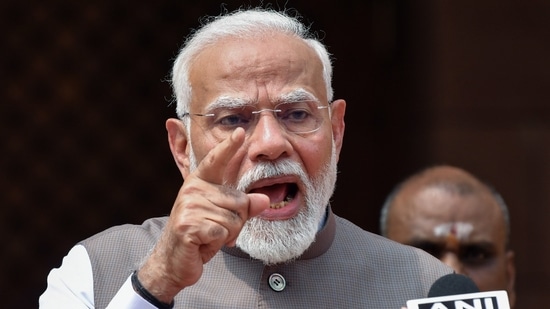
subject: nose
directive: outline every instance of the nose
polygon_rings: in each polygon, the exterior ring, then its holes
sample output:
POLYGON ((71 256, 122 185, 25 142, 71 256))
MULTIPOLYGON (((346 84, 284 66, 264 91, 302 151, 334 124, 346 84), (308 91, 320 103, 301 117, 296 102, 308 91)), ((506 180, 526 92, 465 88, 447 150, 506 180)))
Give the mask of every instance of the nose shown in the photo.
POLYGON ((257 123, 252 129, 248 138, 249 147, 248 149, 251 160, 274 160, 282 156, 287 155, 292 151, 292 146, 288 138, 288 134, 278 121, 273 112, 266 110, 258 114, 257 123))
POLYGON ((458 274, 462 274, 465 275, 463 265, 460 260, 456 253, 445 251, 440 258, 441 261, 455 270, 458 274))

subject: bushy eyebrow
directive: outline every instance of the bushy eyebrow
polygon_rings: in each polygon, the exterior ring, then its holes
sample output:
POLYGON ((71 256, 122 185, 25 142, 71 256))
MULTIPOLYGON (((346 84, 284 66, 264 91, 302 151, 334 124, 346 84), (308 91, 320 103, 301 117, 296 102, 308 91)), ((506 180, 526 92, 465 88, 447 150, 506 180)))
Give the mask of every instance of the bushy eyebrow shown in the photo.
POLYGON ((244 98, 225 96, 220 96, 213 102, 206 107, 206 112, 211 112, 218 109, 225 108, 237 108, 252 105, 255 103, 252 100, 244 98))
MULTIPOLYGON (((220 96, 210 104, 206 108, 205 112, 208 113, 218 109, 225 108, 238 108, 255 105, 258 102, 254 99, 247 98, 226 96, 220 96)), ((310 101, 319 102, 316 96, 302 88, 298 88, 280 96, 274 100, 274 104, 298 102, 303 101, 310 101)))
POLYGON ((290 92, 279 97, 276 101, 277 105, 279 103, 288 103, 304 101, 311 101, 318 102, 319 104, 319 100, 311 93, 302 88, 298 88, 290 92))

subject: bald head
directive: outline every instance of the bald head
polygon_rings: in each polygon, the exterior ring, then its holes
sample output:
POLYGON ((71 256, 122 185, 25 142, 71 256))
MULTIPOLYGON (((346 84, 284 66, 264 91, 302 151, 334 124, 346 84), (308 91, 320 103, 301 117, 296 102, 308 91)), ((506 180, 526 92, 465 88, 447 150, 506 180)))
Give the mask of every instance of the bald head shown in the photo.
POLYGON ((380 225, 382 235, 398 242, 421 248, 437 257, 460 273, 470 276, 481 290, 507 290, 513 303, 515 273, 513 254, 508 247, 508 240, 510 231, 508 210, 503 200, 497 192, 471 174, 459 168, 444 165, 428 168, 410 177, 396 187, 388 197, 382 209, 380 225))
MULTIPOLYGON (((395 216, 389 216, 390 210, 395 208, 397 213, 403 211, 398 208, 413 208, 417 201, 423 197, 428 199, 435 198, 445 198, 445 196, 453 196, 459 199, 474 198, 474 197, 487 202, 482 204, 483 211, 487 211, 486 207, 495 206, 499 207, 500 213, 497 217, 501 217, 502 224, 504 228, 506 242, 508 242, 510 231, 509 213, 506 205, 500 194, 487 184, 482 182, 470 173, 462 169, 452 166, 442 165, 425 169, 411 176, 394 188, 394 189, 387 198, 382 208, 380 220, 381 234, 388 237, 388 225, 395 216), (416 197, 412 201, 411 197, 416 197)), ((433 205, 430 202, 426 207, 433 205)))

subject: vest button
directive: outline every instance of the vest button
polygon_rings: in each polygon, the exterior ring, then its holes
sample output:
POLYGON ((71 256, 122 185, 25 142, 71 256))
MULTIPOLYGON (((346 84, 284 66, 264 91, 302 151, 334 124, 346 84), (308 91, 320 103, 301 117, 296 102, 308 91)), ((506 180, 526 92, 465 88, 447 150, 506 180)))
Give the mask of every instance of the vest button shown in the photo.
POLYGON ((271 289, 277 292, 283 291, 286 286, 286 281, 282 275, 277 273, 274 273, 270 275, 268 279, 269 287, 270 285, 271 289))

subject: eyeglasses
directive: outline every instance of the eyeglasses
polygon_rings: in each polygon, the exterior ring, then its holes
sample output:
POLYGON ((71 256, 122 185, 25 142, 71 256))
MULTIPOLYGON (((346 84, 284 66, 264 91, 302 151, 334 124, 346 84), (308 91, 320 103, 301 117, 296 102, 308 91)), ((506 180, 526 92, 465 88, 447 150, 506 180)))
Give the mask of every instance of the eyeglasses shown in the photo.
POLYGON ((199 116, 204 118, 203 128, 208 129, 217 139, 221 140, 227 138, 237 127, 242 127, 249 135, 257 123, 260 115, 264 112, 272 112, 274 116, 282 127, 288 132, 298 134, 305 134, 317 131, 321 126, 324 120, 323 114, 322 110, 328 110, 329 105, 321 106, 316 101, 299 101, 297 102, 286 102, 278 104, 272 109, 263 109, 257 110, 253 105, 247 105, 236 107, 224 107, 216 109, 208 113, 184 113, 181 117, 194 116, 199 116))

